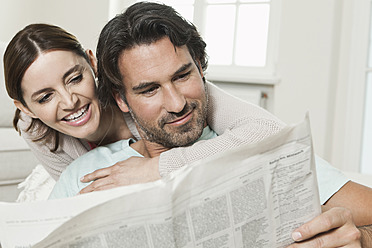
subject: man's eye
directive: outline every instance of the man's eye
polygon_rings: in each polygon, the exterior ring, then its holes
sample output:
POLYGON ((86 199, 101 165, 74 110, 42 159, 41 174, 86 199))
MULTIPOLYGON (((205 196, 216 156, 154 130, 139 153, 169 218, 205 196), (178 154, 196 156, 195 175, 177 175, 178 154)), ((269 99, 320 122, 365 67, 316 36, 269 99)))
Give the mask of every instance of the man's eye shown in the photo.
POLYGON ((175 78, 176 80, 181 79, 187 79, 191 73, 192 72, 189 72, 179 75, 175 78))
POLYGON ((38 101, 39 104, 42 104, 48 102, 51 98, 52 94, 50 93, 43 95, 38 101))
POLYGON ((158 86, 154 86, 154 87, 149 88, 144 91, 141 92, 141 94, 146 95, 150 95, 154 93, 155 93, 155 92, 158 88, 158 86))

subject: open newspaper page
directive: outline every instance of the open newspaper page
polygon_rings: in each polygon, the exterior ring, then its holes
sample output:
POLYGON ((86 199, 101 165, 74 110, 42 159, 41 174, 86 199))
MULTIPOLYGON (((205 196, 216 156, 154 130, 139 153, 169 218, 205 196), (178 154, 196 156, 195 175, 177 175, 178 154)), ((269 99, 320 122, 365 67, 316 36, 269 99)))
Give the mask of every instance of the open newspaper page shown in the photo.
POLYGON ((320 214, 320 207, 309 122, 307 121, 289 128, 257 145, 244 146, 195 163, 152 185, 136 192, 130 192, 119 197, 101 204, 82 213, 63 224, 35 247, 62 247, 83 245, 87 247, 268 247, 284 247, 291 243, 291 232, 298 226, 320 214))
POLYGON ((80 213, 101 203, 119 196, 128 192, 132 192, 147 187, 151 187, 152 183, 145 185, 134 185, 123 188, 117 188, 105 191, 100 191, 69 198, 44 201, 27 202, 21 203, 0 202, 0 243, 2 248, 19 248, 30 247, 43 239, 55 229, 66 221, 80 213))
POLYGON ((159 181, 151 183, 118 188, 111 190, 93 193, 65 199, 40 202, 29 204, 0 204, 1 225, 0 236, 3 248, 15 247, 16 241, 7 239, 8 232, 14 236, 18 231, 18 241, 25 232, 33 227, 36 238, 18 246, 38 243, 33 247, 221 247, 284 247, 291 243, 291 232, 298 226, 320 214, 320 207, 311 137, 308 119, 300 124, 290 127, 258 144, 243 146, 190 165, 159 181), (44 223, 45 227, 41 235, 37 231, 44 223), (36 215, 31 211, 38 209, 36 215), (5 246, 4 239, 10 246, 5 246))

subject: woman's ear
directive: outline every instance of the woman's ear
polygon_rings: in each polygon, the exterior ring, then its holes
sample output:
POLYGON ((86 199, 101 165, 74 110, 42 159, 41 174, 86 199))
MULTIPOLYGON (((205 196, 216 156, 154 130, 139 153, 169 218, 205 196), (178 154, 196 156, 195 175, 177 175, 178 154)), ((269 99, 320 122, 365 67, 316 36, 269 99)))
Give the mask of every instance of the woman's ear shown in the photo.
POLYGON ((21 111, 27 115, 33 118, 39 118, 35 116, 31 110, 29 110, 29 108, 23 105, 20 101, 16 100, 13 101, 15 106, 21 111))
POLYGON ((121 93, 115 92, 114 91, 113 95, 116 102, 122 112, 127 112, 125 113, 129 112, 129 110, 128 106, 122 98, 120 94, 121 93))
POLYGON ((91 65, 96 76, 97 74, 97 60, 92 50, 88 49, 86 49, 85 53, 86 53, 89 59, 91 65))

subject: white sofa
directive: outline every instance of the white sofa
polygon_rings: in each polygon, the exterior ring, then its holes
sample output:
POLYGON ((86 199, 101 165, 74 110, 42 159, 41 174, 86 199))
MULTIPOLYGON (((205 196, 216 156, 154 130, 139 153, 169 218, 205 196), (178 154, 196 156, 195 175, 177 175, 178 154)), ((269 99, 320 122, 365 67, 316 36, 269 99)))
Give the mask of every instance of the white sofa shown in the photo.
POLYGON ((0 66, 0 116, 1 114, 0 123, 0 201, 6 201, 10 202, 16 200, 20 191, 16 186, 28 176, 38 163, 37 160, 29 149, 26 143, 18 134, 12 126, 12 122, 14 114, 15 108, 11 100, 6 93, 5 86, 3 68, 3 55, 6 45, 4 42, 0 42, 0 53, 1 57, 0 66))

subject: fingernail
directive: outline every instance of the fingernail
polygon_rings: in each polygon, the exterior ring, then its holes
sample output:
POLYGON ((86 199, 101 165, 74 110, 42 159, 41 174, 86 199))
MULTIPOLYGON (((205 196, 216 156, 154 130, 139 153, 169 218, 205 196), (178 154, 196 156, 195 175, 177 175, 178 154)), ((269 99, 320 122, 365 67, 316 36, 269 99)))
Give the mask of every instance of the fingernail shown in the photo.
POLYGON ((84 176, 80 178, 80 181, 83 181, 84 180, 84 176))
POLYGON ((295 241, 299 241, 302 237, 301 233, 299 232, 293 232, 292 235, 292 239, 295 241))

